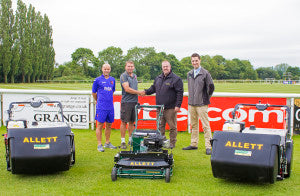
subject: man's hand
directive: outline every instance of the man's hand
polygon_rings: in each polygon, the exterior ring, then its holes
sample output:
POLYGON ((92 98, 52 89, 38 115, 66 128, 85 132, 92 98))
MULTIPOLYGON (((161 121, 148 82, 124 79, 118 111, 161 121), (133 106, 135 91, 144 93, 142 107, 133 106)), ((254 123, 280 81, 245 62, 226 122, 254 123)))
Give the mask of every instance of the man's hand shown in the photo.
POLYGON ((146 94, 146 92, 145 91, 141 91, 141 96, 145 96, 146 94))
POLYGON ((175 112, 179 112, 180 110, 180 108, 179 107, 175 107, 175 112))

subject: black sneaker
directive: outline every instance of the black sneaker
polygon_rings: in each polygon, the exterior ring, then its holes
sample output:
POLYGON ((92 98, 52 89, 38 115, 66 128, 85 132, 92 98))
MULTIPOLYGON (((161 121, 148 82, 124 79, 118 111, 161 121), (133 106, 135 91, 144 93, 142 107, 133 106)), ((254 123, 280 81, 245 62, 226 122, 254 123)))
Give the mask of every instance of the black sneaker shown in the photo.
POLYGON ((197 150, 198 148, 199 147, 189 146, 181 149, 184 150, 197 150))

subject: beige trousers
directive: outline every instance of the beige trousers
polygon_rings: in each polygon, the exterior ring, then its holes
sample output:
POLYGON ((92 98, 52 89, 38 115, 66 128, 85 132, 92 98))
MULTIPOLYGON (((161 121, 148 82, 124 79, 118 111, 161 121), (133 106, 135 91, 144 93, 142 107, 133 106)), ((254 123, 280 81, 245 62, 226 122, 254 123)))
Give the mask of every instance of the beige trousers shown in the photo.
POLYGON ((211 130, 208 117, 208 107, 207 105, 201 106, 194 106, 188 105, 188 109, 190 114, 191 124, 192 133, 191 134, 191 146, 198 147, 199 137, 199 118, 201 121, 204 133, 205 143, 205 147, 207 148, 211 148, 210 140, 212 137, 211 130))

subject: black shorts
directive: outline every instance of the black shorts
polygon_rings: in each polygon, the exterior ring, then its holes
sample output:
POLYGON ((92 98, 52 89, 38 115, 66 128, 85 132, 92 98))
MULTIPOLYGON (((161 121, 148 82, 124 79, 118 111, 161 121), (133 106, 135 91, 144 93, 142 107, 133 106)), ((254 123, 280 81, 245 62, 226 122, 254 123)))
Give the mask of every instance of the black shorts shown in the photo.
POLYGON ((121 103, 121 121, 128 123, 129 122, 135 122, 135 106, 138 104, 135 102, 128 102, 126 103, 121 103))

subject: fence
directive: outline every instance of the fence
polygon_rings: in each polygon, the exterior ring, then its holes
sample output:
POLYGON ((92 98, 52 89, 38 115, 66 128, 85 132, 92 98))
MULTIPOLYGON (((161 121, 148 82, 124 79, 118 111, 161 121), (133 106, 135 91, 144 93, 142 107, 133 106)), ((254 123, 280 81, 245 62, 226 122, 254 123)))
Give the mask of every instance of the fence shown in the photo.
MULTIPOLYGON (((248 83, 263 84, 267 83, 272 84, 272 83, 283 84, 300 84, 300 80, 274 80, 267 79, 265 80, 214 80, 214 83, 248 83)), ((91 83, 95 80, 92 79, 90 80, 38 80, 35 82, 42 83, 91 83)), ((151 83, 154 81, 152 80, 144 80, 142 79, 138 81, 141 83, 151 83)), ((184 82, 187 82, 186 79, 183 79, 184 82)))
MULTIPOLYGON (((94 129, 95 123, 94 119, 95 113, 95 103, 91 94, 91 91, 59 90, 31 90, 9 89, 0 89, 1 102, 0 113, 0 127, 2 122, 4 122, 6 113, 5 112, 9 101, 23 101, 31 97, 38 98, 48 98, 62 100, 64 106, 67 111, 69 118, 74 120, 74 126, 81 127, 94 129), (79 122, 80 119, 86 119, 86 122, 79 122), (81 118, 79 114, 81 112, 81 118)), ((300 98, 300 94, 289 94, 267 93, 237 93, 215 92, 212 98, 212 103, 209 108, 211 116, 211 122, 219 126, 225 121, 231 109, 235 104, 248 101, 256 104, 259 100, 263 100, 263 103, 277 104, 274 101, 290 106, 292 111, 292 121, 294 118, 294 98, 300 98), (232 105, 228 105, 229 102, 232 105)), ((189 115, 187 108, 187 99, 188 93, 185 92, 181 110, 178 114, 178 122, 180 130, 186 130, 190 128, 189 115)), ((121 92, 117 91, 114 96, 115 116, 116 121, 115 128, 118 128, 120 119, 120 112, 119 112, 121 96, 121 92)), ((155 104, 155 96, 139 97, 141 103, 151 104, 155 104)), ((293 120, 291 123, 291 127, 293 127, 293 120)), ((215 130, 217 130, 218 126, 215 130)))

